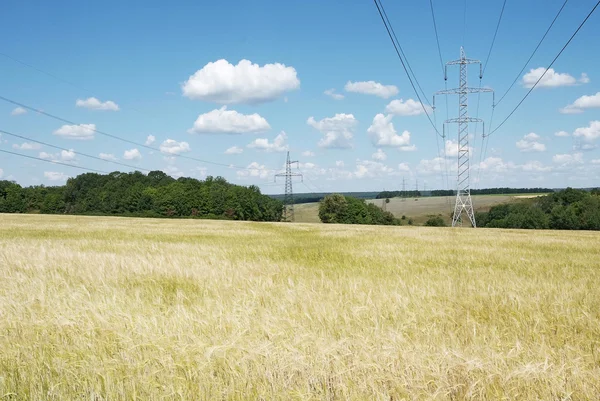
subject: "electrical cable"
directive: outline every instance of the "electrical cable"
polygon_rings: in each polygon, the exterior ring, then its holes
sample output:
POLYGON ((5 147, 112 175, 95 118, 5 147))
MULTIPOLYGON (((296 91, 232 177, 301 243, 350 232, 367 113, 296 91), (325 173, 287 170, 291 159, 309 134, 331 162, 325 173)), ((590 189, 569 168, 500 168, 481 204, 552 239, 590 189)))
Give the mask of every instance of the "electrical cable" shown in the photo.
POLYGON ((22 157, 36 160, 50 163, 65 166, 93 172, 104 174, 109 174, 108 172, 100 170, 85 167, 51 160, 41 158, 33 156, 23 154, 0 149, 0 153, 1 152, 22 157))

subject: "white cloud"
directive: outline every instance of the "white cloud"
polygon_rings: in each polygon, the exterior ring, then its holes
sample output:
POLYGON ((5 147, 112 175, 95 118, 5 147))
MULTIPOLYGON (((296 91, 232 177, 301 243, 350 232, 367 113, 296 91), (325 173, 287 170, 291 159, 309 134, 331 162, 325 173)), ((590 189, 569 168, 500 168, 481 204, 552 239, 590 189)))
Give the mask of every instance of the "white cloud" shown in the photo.
POLYGON ((568 137, 571 135, 568 132, 564 131, 560 131, 553 134, 557 137, 568 137))
POLYGON ((151 145, 155 142, 156 138, 154 135, 148 135, 146 140, 145 143, 146 146, 150 146, 151 145))
POLYGON ((287 67, 281 63, 267 64, 262 67, 247 60, 242 60, 235 66, 224 59, 206 64, 202 69, 195 72, 182 86, 183 95, 191 99, 209 101, 224 104, 246 103, 253 104, 271 101, 281 96, 284 92, 296 89, 300 86, 296 71, 293 67, 287 67))
POLYGON ((510 162, 504 162, 502 158, 493 156, 487 158, 480 163, 478 167, 481 171, 488 171, 494 173, 506 173, 514 170, 518 167, 514 163, 510 162))
POLYGON ((0 179, 3 178, 4 174, 3 168, 2 170, 0 167, 0 179))
POLYGON ((594 159, 590 161, 591 163, 592 164, 596 165, 600 165, 600 159, 594 159))
POLYGON ((575 100, 575 102, 559 110, 564 114, 574 114, 583 113, 585 109, 596 108, 600 108, 600 92, 598 92, 594 95, 585 95, 575 100))
POLYGON ((600 138, 600 121, 596 120, 591 122, 590 123, 589 127, 585 127, 577 128, 573 134, 574 137, 582 137, 586 141, 590 142, 600 138))
POLYGON ((123 157, 124 159, 129 160, 139 160, 143 157, 142 156, 140 152, 137 148, 133 148, 135 149, 127 150, 125 151, 123 157))
POLYGON ((416 168, 417 172, 422 175, 431 175, 440 174, 440 172, 445 172, 446 168, 456 171, 456 163, 447 163, 447 160, 442 157, 436 157, 432 159, 424 159, 420 161, 416 168))
POLYGON ((26 142, 19 145, 20 144, 13 144, 12 147, 13 149, 22 150, 38 150, 41 148, 41 144, 26 142))
POLYGON ((47 160, 51 160, 55 159, 55 155, 53 155, 49 153, 42 151, 44 152, 40 152, 38 156, 39 158, 47 160))
POLYGON ((84 100, 79 99, 75 102, 77 107, 82 107, 93 110, 112 111, 119 111, 119 106, 114 102, 109 100, 109 101, 102 102, 93 96, 89 98, 84 100))
MULTIPOLYGON (((590 81, 586 74, 582 74, 581 78, 579 81, 572 76, 566 73, 557 73, 554 69, 550 68, 540 81, 536 87, 548 87, 546 88, 565 86, 571 86, 580 83, 586 83, 590 81)), ((547 69, 541 67, 531 70, 523 76, 522 83, 526 88, 532 88, 544 73, 547 69)))
POLYGON ((247 169, 243 170, 239 170, 236 172, 237 176, 241 178, 256 177, 264 179, 270 176, 270 172, 265 166, 260 164, 256 162, 251 162, 247 167, 247 169))
POLYGON ((582 73, 580 78, 579 81, 580 83, 585 84, 589 83, 590 81, 590 79, 587 73, 582 73))
POLYGON ((287 151, 289 147, 285 142, 287 138, 287 135, 283 130, 274 140, 271 144, 267 138, 258 138, 254 140, 254 141, 247 145, 247 147, 267 152, 282 152, 287 151))
POLYGON ((337 168, 338 167, 344 167, 344 161, 339 160, 335 162, 337 168))
MULTIPOLYGON (((446 140, 445 145, 445 156, 448 157, 454 157, 458 156, 458 142, 453 140, 446 140)), ((472 147, 468 147, 469 153, 471 155, 473 155, 474 151, 472 147)))
POLYGON ((344 99, 344 95, 336 93, 335 94, 335 89, 329 89, 324 91, 324 94, 336 100, 340 100, 344 99))
POLYGON ((234 146, 229 148, 223 153, 228 154, 239 154, 243 153, 243 148, 236 146, 234 146))
POLYGON ((60 128, 54 131, 53 134, 62 137, 66 139, 85 140, 90 140, 94 138, 94 133, 96 129, 95 124, 81 124, 79 125, 64 125, 60 128))
POLYGON ((542 143, 537 141, 541 137, 535 133, 531 133, 524 136, 523 139, 516 142, 516 147, 522 152, 542 152, 546 150, 546 146, 542 143))
POLYGON ((396 115, 401 116, 415 116, 420 115, 425 113, 424 108, 428 111, 426 112, 432 112, 431 108, 425 105, 423 107, 420 102, 416 101, 412 99, 408 99, 404 102, 402 98, 393 100, 386 106, 385 111, 387 113, 396 115))
POLYGON ((324 148, 336 148, 343 149, 352 147, 353 131, 358 122, 352 114, 337 114, 333 117, 325 118, 317 122, 312 116, 307 119, 307 124, 320 131, 325 136, 319 141, 318 146, 324 148))
POLYGON ((60 154, 61 160, 66 161, 72 161, 75 159, 76 155, 76 154, 73 149, 69 149, 71 150, 62 150, 60 154))
POLYGON ((160 146, 160 150, 163 154, 172 155, 178 155, 182 153, 189 152, 191 148, 187 142, 178 142, 172 139, 166 139, 160 146))
POLYGON ((387 159, 387 156, 385 152, 381 149, 377 149, 377 151, 371 155, 374 160, 383 161, 387 159))
POLYGON ((354 82, 348 81, 344 88, 348 92, 352 92, 364 94, 374 95, 386 99, 392 96, 397 95, 399 91, 397 87, 393 85, 383 85, 380 83, 373 81, 354 82))
POLYGON ((222 108, 213 110, 207 113, 199 115, 194 124, 193 128, 188 130, 189 133, 204 134, 230 134, 257 133, 266 131, 271 128, 267 120, 256 113, 248 115, 241 114, 234 110, 227 110, 224 105, 222 108))
POLYGON ((184 173, 177 167, 172 165, 168 165, 164 170, 163 168, 163 172, 176 179, 184 176, 184 173))
POLYGON ((11 115, 14 116, 22 115, 27 113, 27 110, 21 107, 17 107, 11 111, 11 115))
POLYGON ((101 153, 99 154, 99 158, 100 158, 104 160, 115 161, 117 160, 115 156, 113 154, 101 153))
POLYGON ((357 178, 370 178, 383 176, 390 175, 394 173, 394 169, 382 163, 369 160, 357 160, 356 165, 356 169, 353 175, 357 178))
POLYGON ((66 181, 69 177, 69 176, 61 172, 45 171, 44 173, 44 177, 51 181, 66 181))
POLYGON ((309 150, 302 152, 302 156, 307 157, 314 157, 315 155, 315 153, 311 151, 307 151, 309 150))
POLYGON ((564 166, 568 165, 577 164, 583 163, 583 154, 581 153, 575 153, 571 154, 558 154, 554 155, 552 159, 554 163, 560 164, 564 166))
MULTIPOLYGON (((374 118, 371 126, 366 130, 374 146, 389 147, 410 147, 410 132, 405 131, 400 135, 398 135, 391 121, 393 117, 392 115, 385 116, 382 114, 377 114, 374 118)), ((405 150, 413 150, 411 149, 402 149, 405 150)))
POLYGON ((519 167, 521 169, 526 172, 548 172, 552 170, 552 168, 547 166, 544 166, 541 162, 537 161, 529 161, 519 167))
POLYGON ((410 172, 410 168, 408 164, 409 163, 402 163, 398 164, 398 171, 401 172, 410 172))

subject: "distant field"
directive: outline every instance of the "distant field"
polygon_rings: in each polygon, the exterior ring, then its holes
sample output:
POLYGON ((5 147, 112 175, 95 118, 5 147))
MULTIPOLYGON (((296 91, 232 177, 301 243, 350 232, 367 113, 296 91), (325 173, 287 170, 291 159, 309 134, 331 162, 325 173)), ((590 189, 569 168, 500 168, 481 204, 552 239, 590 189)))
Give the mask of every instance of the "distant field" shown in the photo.
MULTIPOLYGON (((397 217, 404 215, 414 220, 415 224, 421 224, 425 222, 429 215, 433 215, 442 214, 445 219, 450 223, 450 215, 453 209, 455 199, 453 195, 449 197, 432 197, 410 198, 403 199, 399 198, 391 198, 387 206, 387 210, 391 212, 397 217)), ((498 204, 512 201, 518 198, 529 198, 542 195, 542 194, 522 194, 518 195, 476 195, 472 197, 476 210, 487 210, 491 207, 498 204)), ((318 203, 308 203, 306 204, 295 205, 295 216, 297 222, 319 223, 318 212, 318 203)), ((367 200, 381 207, 383 203, 383 199, 367 200)))
POLYGON ((600 232, 574 232, 331 225, 28 215, 0 215, 0 398, 4 400, 361 400, 600 400, 600 232))

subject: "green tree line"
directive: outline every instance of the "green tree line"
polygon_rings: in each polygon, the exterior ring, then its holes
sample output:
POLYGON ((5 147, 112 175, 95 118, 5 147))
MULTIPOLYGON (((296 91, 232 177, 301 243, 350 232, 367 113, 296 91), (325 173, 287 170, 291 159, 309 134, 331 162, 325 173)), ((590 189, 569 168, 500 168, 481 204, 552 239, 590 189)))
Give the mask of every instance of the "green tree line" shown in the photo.
POLYGON ((207 177, 204 181, 184 177, 175 179, 160 171, 153 171, 145 175, 137 171, 130 173, 114 172, 107 175, 88 173, 69 179, 64 186, 49 187, 41 186, 22 187, 12 181, 0 181, 0 212, 5 213, 87 214, 94 215, 119 215, 153 217, 190 217, 261 221, 281 221, 283 209, 282 202, 261 193, 259 188, 255 186, 244 187, 229 183, 222 177, 207 177))
POLYGON ((503 204, 492 207, 489 212, 477 213, 475 218, 479 227, 506 228, 537 229, 586 230, 600 230, 600 191, 597 189, 589 191, 567 188, 567 189, 537 198, 524 200, 516 203, 503 204))
POLYGON ((392 213, 383 210, 374 204, 368 203, 364 200, 349 196, 345 196, 341 194, 330 194, 320 201, 319 210, 319 218, 324 223, 353 224, 393 225, 400 225, 400 220, 394 217, 392 213))

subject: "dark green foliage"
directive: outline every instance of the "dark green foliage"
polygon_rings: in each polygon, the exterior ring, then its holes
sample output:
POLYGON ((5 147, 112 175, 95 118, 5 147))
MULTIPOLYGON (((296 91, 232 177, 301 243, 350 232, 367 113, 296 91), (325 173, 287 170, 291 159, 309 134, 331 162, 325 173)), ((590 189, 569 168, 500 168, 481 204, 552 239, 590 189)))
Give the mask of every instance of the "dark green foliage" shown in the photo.
POLYGON ((441 215, 436 215, 438 216, 433 216, 429 217, 427 221, 425 222, 425 226, 438 227, 443 227, 447 226, 445 221, 444 220, 441 215))
POLYGON ((600 194, 596 191, 587 191, 569 188, 539 198, 525 200, 517 203, 503 204, 492 207, 488 213, 477 213, 476 220, 480 227, 540 229, 587 230, 600 230, 600 194))
MULTIPOLYGON (((512 194, 532 194, 551 193, 555 191, 548 188, 515 188, 502 187, 498 188, 471 189, 471 195, 489 195, 512 194)), ((450 196, 455 195, 455 190, 433 190, 430 192, 431 196, 450 196)))
POLYGON ((390 225, 399 224, 399 220, 395 218, 390 212, 386 212, 374 204, 365 202, 365 200, 339 194, 327 195, 320 203, 319 208, 319 217, 323 223, 356 224, 390 225))
POLYGON ((205 181, 182 177, 176 180, 160 171, 153 171, 146 175, 136 171, 132 173, 113 172, 107 175, 88 173, 69 179, 64 187, 49 187, 39 186, 23 188, 12 182, 0 181, 0 212, 16 213, 22 212, 58 213, 100 215, 120 215, 150 217, 188 217, 262 221, 280 221, 284 207, 281 202, 261 193, 257 186, 244 187, 231 184, 221 177, 207 177, 205 181))
POLYGON ((413 197, 418 197, 422 196, 420 191, 416 191, 412 190, 414 191, 384 191, 379 193, 376 197, 376 199, 392 198, 397 197, 404 197, 408 198, 413 197))

